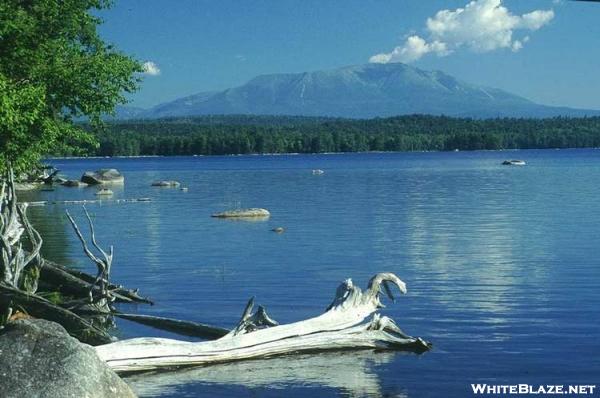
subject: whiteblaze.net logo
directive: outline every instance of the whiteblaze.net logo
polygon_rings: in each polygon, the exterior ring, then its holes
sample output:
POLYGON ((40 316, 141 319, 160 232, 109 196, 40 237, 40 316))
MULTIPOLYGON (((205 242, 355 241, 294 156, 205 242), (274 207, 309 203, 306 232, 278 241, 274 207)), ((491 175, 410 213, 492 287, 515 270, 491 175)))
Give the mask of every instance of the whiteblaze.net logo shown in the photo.
POLYGON ((526 384, 504 385, 474 384, 470 384, 474 395, 511 395, 515 394, 528 395, 593 395, 596 390, 596 385, 532 385, 526 384))

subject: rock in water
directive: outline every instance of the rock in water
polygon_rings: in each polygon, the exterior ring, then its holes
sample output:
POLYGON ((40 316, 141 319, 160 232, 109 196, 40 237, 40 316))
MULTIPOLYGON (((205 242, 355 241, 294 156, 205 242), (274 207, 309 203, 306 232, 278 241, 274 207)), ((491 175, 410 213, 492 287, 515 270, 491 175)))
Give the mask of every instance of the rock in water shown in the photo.
POLYGON ((514 159, 512 160, 506 160, 502 162, 503 165, 522 166, 526 165, 526 162, 522 160, 518 160, 514 159))
POLYGON ((251 208, 247 209, 239 209, 227 211, 219 213, 212 214, 212 217, 221 218, 265 218, 270 216, 270 212, 268 210, 260 208, 251 208))
POLYGON ((41 398, 70 397, 106 398, 111 397, 136 397, 128 385, 115 374, 97 355, 92 347, 81 343, 67 333, 63 327, 55 323, 39 319, 22 319, 7 325, 0 335, 0 397, 6 398, 37 397, 41 398))
POLYGON ((86 171, 81 178, 82 182, 92 185, 103 184, 120 184, 124 183, 124 177, 118 170, 114 169, 101 169, 93 172, 91 171, 86 171))
POLYGON ((88 185, 87 183, 75 180, 67 180, 61 184, 64 186, 69 187, 87 187, 88 185))
POLYGON ((180 184, 178 181, 170 180, 163 180, 161 181, 156 181, 151 184, 152 186, 161 187, 175 187, 175 188, 180 186, 180 184))

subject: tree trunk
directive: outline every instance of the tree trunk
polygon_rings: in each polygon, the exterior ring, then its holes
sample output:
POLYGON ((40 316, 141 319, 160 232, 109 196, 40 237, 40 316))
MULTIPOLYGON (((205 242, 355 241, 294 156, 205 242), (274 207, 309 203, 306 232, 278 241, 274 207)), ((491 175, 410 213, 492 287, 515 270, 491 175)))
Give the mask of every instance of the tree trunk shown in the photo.
POLYGON ((132 314, 128 314, 117 312, 113 314, 120 318, 143 324, 148 326, 182 335, 193 337, 198 337, 206 339, 216 339, 224 336, 228 334, 230 330, 213 326, 193 322, 155 316, 132 314))
POLYGON ((227 335, 217 340, 197 343, 158 338, 139 338, 121 341, 96 347, 97 354, 117 372, 133 372, 181 366, 203 365, 294 353, 342 349, 404 349, 422 351, 429 349, 430 345, 421 339, 405 335, 391 319, 375 314, 370 321, 364 320, 382 306, 379 299, 381 286, 391 296, 387 282, 394 283, 404 294, 406 291, 404 283, 392 273, 384 273, 374 276, 369 283, 369 288, 363 292, 348 279, 338 287, 334 300, 325 313, 317 317, 286 325, 279 325, 269 317, 261 307, 256 313, 251 313, 253 301, 249 303, 238 326, 227 335))
MULTIPOLYGON (((51 288, 66 294, 70 294, 79 297, 87 297, 91 289, 96 294, 100 295, 100 287, 92 285, 95 277, 80 271, 69 269, 44 259, 44 267, 42 267, 40 277, 40 282, 46 284, 51 288)), ((149 299, 139 296, 136 291, 131 290, 120 287, 113 284, 109 284, 109 289, 114 289, 112 291, 117 301, 128 303, 136 302, 154 304, 149 299)))
POLYGON ((0 282, 0 305, 20 309, 24 312, 36 318, 41 318, 59 323, 74 337, 85 343, 92 345, 106 344, 114 341, 108 333, 96 327, 86 320, 75 314, 39 296, 27 293, 0 282))

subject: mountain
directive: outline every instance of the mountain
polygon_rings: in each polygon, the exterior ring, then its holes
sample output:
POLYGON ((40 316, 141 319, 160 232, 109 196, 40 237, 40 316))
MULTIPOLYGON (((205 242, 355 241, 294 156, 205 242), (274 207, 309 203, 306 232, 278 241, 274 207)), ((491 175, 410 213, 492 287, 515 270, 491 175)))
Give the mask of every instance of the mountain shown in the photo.
POLYGON ((466 83, 440 71, 426 71, 401 63, 387 64, 368 64, 321 71, 289 74, 274 74, 258 76, 241 86, 218 92, 206 92, 164 103, 143 112, 132 112, 133 118, 150 118, 237 114, 322 116, 356 118, 384 117, 407 114, 427 114, 482 118, 499 117, 539 117, 600 115, 600 111, 575 109, 540 105, 521 97, 502 90, 466 83))

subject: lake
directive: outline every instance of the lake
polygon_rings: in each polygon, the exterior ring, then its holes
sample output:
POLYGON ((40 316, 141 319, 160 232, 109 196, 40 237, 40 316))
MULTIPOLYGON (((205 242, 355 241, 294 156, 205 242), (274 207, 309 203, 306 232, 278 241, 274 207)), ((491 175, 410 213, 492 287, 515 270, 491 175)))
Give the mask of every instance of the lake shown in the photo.
MULTIPOLYGON (((125 186, 113 188, 116 198, 151 197, 149 203, 89 204, 100 245, 116 247, 112 279, 155 299, 156 305, 120 305, 122 311, 186 319, 230 328, 237 323, 248 299, 253 296, 282 324, 322 314, 342 279, 350 278, 362 288, 376 272, 392 271, 407 283, 408 293, 381 310, 409 334, 433 342, 433 350, 422 354, 364 351, 295 356, 215 366, 127 379, 141 396, 197 397, 321 397, 336 396, 437 397, 472 396, 471 383, 506 384, 600 384, 600 150, 534 150, 511 152, 396 153, 309 155, 86 159, 55 159, 50 162, 72 178, 79 178, 83 171, 114 166, 125 175, 125 186), (210 218, 211 213, 241 207, 264 207, 273 215, 265 222, 244 222, 210 218), (178 179, 189 191, 151 187, 152 180, 178 179), (527 160, 527 166, 502 166, 501 161, 514 158, 527 160), (269 230, 280 226, 286 229, 281 235, 269 230), (311 169, 324 169, 324 175, 312 175, 311 169)), ((31 218, 45 238, 45 256, 56 261, 90 271, 95 269, 85 256, 64 214, 66 208, 84 227, 84 215, 79 205, 51 205, 30 208, 31 218)), ((58 188, 54 191, 20 195, 23 200, 95 199, 96 188, 58 188)), ((173 337, 177 336, 118 319, 118 337, 154 336, 173 337)))

